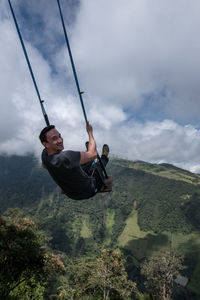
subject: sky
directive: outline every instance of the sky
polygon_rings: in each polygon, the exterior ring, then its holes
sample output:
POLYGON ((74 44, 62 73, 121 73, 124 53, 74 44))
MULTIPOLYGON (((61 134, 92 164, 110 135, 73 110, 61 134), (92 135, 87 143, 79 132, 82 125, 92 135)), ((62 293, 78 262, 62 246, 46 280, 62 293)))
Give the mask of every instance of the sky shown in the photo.
MULTIPOLYGON (((199 0, 131 0, 60 0, 62 10, 79 81, 88 120, 92 125, 99 153, 103 144, 107 143, 110 147, 111 156, 154 163, 168 163, 195 172, 200 172, 200 40, 199 0)), ((30 61, 40 94, 50 121, 61 133, 64 139, 65 149, 85 151, 84 145, 87 138, 84 119, 67 50, 56 0, 11 0, 12 4, 30 61)), ((14 24, 7 0, 0 0, 0 128, 0 155, 25 155, 32 152, 39 158, 42 148, 38 136, 45 124, 37 96, 14 24)))

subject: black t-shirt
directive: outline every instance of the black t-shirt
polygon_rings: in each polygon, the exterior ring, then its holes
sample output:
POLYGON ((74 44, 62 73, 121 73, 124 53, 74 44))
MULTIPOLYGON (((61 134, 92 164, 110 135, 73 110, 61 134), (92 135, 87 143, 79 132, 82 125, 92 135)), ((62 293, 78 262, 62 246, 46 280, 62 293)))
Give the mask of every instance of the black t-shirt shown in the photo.
POLYGON ((70 150, 61 152, 56 154, 48 155, 48 154, 45 148, 42 153, 42 162, 46 165, 47 169, 54 180, 58 184, 68 197, 79 200, 83 199, 87 199, 91 197, 96 193, 95 188, 95 178, 88 176, 89 175, 82 170, 80 163, 80 152, 70 150))

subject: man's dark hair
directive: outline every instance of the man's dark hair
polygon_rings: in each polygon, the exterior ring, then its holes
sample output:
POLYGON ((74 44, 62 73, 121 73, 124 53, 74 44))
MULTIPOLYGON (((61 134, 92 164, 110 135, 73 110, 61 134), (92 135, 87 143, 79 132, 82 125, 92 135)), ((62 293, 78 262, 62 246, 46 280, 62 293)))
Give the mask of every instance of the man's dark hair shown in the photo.
POLYGON ((45 126, 47 127, 43 128, 39 136, 39 138, 41 142, 41 143, 46 142, 47 142, 46 133, 52 129, 56 128, 55 127, 54 125, 48 125, 50 126, 45 126))

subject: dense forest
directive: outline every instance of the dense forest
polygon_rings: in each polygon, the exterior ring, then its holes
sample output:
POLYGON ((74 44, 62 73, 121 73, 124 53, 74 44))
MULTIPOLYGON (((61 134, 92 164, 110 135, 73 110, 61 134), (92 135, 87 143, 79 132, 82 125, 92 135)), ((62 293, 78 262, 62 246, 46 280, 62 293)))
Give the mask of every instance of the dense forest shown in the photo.
MULTIPOLYGON (((5 244, 5 240, 9 239, 9 225, 31 232, 30 237, 32 242, 38 244, 38 249, 44 249, 37 257, 51 257, 47 264, 39 262, 37 274, 33 273, 24 283, 16 288, 9 282, 1 286, 1 290, 10 290, 8 299, 107 299, 148 299, 149 295, 154 299, 161 299, 160 289, 154 288, 159 286, 158 282, 153 285, 151 279, 152 265, 160 267, 159 263, 164 256, 170 264, 180 270, 181 277, 186 280, 186 284, 176 284, 173 280, 173 291, 168 287, 170 299, 199 299, 200 295, 199 281, 200 267, 200 176, 167 164, 156 165, 140 161, 135 162, 114 158, 110 160, 108 171, 113 177, 113 192, 97 195, 92 199, 81 201, 74 201, 61 194, 58 188, 34 156, 30 155, 25 157, 13 156, 0 156, 0 163, 1 168, 0 181, 1 245, 5 244), (114 278, 111 289, 107 287, 100 281, 106 265, 106 270, 112 269, 113 273, 108 276, 107 282, 114 278), (18 294, 26 295, 25 290, 32 284, 39 296, 19 298, 18 294), (25 220, 30 220, 29 225, 18 225, 24 224, 25 220), (44 275, 47 269, 49 276, 44 275)), ((23 270, 18 279, 25 277, 26 271, 23 270)), ((173 272, 173 278, 177 277, 179 273, 173 272)), ((10 275, 3 272, 1 276, 5 277, 10 275)), ((18 284, 13 278, 12 283, 18 284)))

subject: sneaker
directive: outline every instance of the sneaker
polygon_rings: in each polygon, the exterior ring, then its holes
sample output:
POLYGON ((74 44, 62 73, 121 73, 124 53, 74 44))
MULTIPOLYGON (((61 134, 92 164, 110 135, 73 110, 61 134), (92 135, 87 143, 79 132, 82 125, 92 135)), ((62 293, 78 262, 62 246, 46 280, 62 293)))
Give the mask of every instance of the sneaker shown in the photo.
POLYGON ((106 155, 104 156, 108 157, 109 151, 109 146, 106 144, 104 144, 102 150, 102 155, 106 155))

